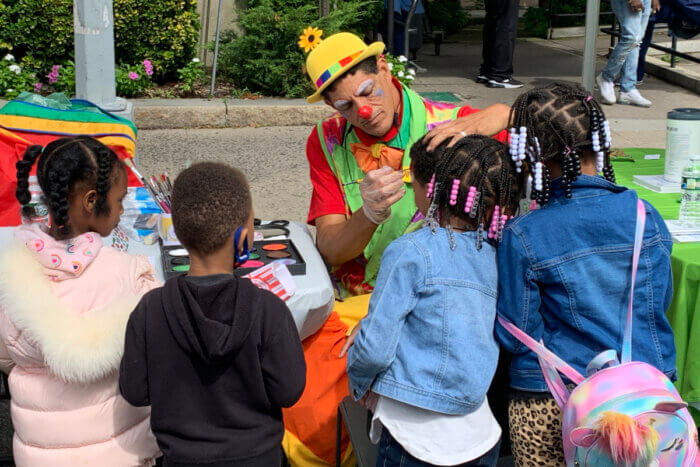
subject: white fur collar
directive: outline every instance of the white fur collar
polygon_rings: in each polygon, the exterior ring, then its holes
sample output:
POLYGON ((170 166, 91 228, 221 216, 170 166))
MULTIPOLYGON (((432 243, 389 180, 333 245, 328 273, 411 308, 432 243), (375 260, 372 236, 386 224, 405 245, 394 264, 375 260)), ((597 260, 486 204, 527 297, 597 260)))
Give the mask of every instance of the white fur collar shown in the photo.
POLYGON ((107 305, 99 312, 89 312, 79 315, 63 304, 51 293, 49 281, 42 271, 42 267, 24 245, 16 244, 6 249, 0 260, 0 303, 9 319, 30 338, 38 343, 48 367, 59 377, 69 382, 93 382, 118 369, 122 355, 127 319, 141 297, 133 295, 122 297, 107 305))

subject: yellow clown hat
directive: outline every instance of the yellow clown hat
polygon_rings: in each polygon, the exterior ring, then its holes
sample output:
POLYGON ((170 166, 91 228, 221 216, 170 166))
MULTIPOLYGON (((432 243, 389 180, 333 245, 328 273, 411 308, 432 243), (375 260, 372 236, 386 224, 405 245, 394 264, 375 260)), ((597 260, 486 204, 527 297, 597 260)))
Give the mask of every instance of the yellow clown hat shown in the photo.
POLYGON ((312 82, 316 88, 316 92, 307 98, 308 103, 313 103, 322 99, 321 93, 348 70, 358 63, 370 57, 379 55, 385 50, 385 44, 381 42, 375 42, 369 45, 353 33, 342 32, 333 35, 317 44, 309 54, 306 61, 307 72, 312 82))

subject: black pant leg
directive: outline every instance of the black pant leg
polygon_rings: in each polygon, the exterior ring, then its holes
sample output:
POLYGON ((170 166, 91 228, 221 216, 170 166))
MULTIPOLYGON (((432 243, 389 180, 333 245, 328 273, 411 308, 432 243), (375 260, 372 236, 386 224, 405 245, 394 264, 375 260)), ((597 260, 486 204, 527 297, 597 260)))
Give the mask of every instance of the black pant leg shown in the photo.
POLYGON ((494 36, 494 41, 492 49, 492 62, 491 75, 495 78, 506 79, 512 77, 513 73, 513 56, 517 31, 519 0, 486 0, 487 3, 494 1, 498 6, 498 13, 494 36))
POLYGON ((651 43, 654 31, 655 22, 655 18, 649 20, 645 34, 645 35, 640 46, 637 71, 637 81, 642 81, 645 73, 645 62, 647 53, 651 43))
POLYGON ((493 53, 497 22, 500 10, 500 5, 505 0, 485 0, 485 9, 486 13, 484 21, 484 26, 482 36, 482 62, 479 75, 490 76, 493 65, 493 61, 494 57, 493 53))

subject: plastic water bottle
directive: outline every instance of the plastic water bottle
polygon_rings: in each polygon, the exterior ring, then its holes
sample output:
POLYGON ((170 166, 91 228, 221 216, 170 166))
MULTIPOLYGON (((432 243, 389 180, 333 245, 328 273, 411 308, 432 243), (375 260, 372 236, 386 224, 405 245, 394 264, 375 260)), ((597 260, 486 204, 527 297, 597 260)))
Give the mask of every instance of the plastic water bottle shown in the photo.
POLYGON ((700 228, 700 155, 692 155, 688 164, 682 172, 681 197, 681 206, 679 216, 679 220, 685 227, 700 228))
POLYGON ((29 186, 29 190, 31 197, 30 202, 26 205, 22 207, 22 222, 25 224, 42 223, 48 225, 49 219, 48 209, 44 202, 43 193, 40 187, 36 176, 30 176, 28 180, 29 186))

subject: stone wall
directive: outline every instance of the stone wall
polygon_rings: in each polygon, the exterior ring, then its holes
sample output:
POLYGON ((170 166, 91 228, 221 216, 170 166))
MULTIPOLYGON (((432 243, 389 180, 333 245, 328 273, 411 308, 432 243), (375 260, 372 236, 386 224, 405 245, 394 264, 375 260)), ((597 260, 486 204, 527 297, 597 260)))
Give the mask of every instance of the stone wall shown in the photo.
MULTIPOLYGON (((199 56, 209 67, 212 63, 212 59, 213 53, 204 50, 205 45, 209 42, 215 39, 216 26, 219 2, 219 0, 198 0, 198 9, 201 25, 199 47, 200 47, 199 56)), ((248 0, 223 0, 221 22, 221 31, 233 29, 238 29, 236 21, 237 17, 236 11, 245 7, 248 0)))

